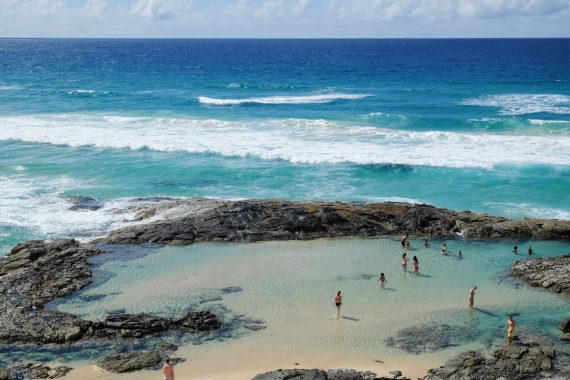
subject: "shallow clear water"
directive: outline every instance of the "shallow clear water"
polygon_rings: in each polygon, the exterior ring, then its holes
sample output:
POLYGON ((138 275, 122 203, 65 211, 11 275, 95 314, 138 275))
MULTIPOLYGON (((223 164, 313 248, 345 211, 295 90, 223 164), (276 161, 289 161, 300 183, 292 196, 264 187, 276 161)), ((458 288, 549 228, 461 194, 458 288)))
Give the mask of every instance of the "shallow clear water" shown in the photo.
POLYGON ((559 339, 558 323, 567 317, 570 306, 568 300, 554 294, 525 286, 504 276, 513 261, 526 257, 511 253, 512 245, 518 244, 522 252, 531 243, 537 257, 568 253, 568 242, 519 241, 495 243, 447 241, 449 256, 439 254, 440 242, 432 240, 430 248, 423 248, 420 241, 413 241, 410 257, 417 255, 420 263, 420 276, 403 273, 400 264, 402 251, 398 241, 390 239, 346 239, 245 244, 198 244, 190 246, 138 249, 120 248, 96 266, 95 276, 105 279, 57 306, 59 310, 77 313, 91 319, 103 319, 110 309, 125 308, 127 312, 150 312, 172 315, 180 314, 187 308, 210 308, 221 302, 234 313, 265 321, 267 328, 229 341, 215 342, 183 348, 181 352, 189 358, 192 369, 210 366, 214 358, 227 357, 229 368, 257 368, 256 363, 292 363, 316 357, 370 363, 380 358, 388 368, 407 360, 422 366, 433 366, 461 350, 486 348, 504 342, 507 314, 514 313, 519 332, 529 332, 559 339), (384 340, 401 329, 427 323, 443 323, 468 327, 474 334, 474 338, 443 350, 418 357, 386 345, 384 340), (343 318, 336 320, 332 295, 340 289, 344 295, 343 318), (475 311, 467 309, 469 288, 476 285, 475 311), (82 295, 110 294, 101 300, 86 302, 78 298, 82 295), (385 272, 388 282, 384 290, 376 282, 379 272, 385 272), (242 292, 223 294, 218 289, 238 285, 242 292), (223 300, 199 303, 212 295, 222 296, 223 300), (459 260, 453 254, 462 249, 465 258, 459 260), (246 353, 251 349, 255 350, 255 357, 246 353))
POLYGON ((56 40, 1 40, 0 45, 0 253, 22 239, 101 234, 121 224, 123 218, 112 213, 113 205, 129 197, 166 195, 230 198, 271 198, 375 201, 404 200, 515 217, 570 218, 570 40, 56 40), (106 208, 94 213, 74 214, 60 195, 81 194, 98 197, 107 202, 106 208))

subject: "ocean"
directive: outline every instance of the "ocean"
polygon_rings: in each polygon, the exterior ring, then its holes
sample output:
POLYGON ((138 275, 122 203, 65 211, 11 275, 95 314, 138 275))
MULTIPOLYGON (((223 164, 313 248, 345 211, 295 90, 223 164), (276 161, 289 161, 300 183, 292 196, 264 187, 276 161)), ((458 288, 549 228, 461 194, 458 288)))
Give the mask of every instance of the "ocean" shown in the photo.
POLYGON ((355 201, 406 201, 517 218, 528 217, 570 219, 570 39, 217 40, 73 39, 0 39, 0 254, 6 254, 14 244, 31 238, 92 237, 124 224, 125 215, 115 212, 131 198, 162 196, 229 198, 272 198, 355 201), (71 211, 64 195, 85 195, 100 199, 105 206, 98 211, 71 211))

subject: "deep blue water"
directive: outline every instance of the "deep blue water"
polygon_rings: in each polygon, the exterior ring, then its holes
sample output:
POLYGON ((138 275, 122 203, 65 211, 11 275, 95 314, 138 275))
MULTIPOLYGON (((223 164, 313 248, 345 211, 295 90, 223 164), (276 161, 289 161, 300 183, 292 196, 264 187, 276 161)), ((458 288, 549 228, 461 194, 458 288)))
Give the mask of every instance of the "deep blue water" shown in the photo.
POLYGON ((516 217, 530 216, 570 219, 570 39, 498 40, 44 40, 0 39, 0 252, 29 237, 79 236, 102 232, 121 223, 121 217, 112 213, 110 205, 137 196, 202 196, 226 198, 268 198, 354 200, 405 200, 516 217), (101 198, 108 206, 96 212, 72 212, 60 195, 81 194, 101 198))

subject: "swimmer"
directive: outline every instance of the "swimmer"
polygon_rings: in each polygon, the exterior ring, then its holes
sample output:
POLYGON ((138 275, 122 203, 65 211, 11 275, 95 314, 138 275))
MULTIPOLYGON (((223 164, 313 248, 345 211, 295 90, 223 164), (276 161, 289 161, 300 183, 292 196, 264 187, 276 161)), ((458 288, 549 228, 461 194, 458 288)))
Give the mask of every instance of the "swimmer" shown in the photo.
POLYGON ((474 301, 475 291, 477 288, 476 286, 470 289, 469 302, 469 308, 473 308, 474 306, 474 301))
POLYGON ((445 241, 442 245, 441 252, 442 255, 445 255, 446 253, 447 247, 445 241))
POLYGON ((339 318, 340 314, 341 307, 343 303, 342 300, 341 291, 339 290, 334 297, 334 304, 337 310, 337 313, 336 317, 339 318))
POLYGON ((528 255, 532 255, 533 254, 533 250, 531 246, 529 246, 528 249, 528 255))
POLYGON ((463 258, 463 256, 461 250, 459 250, 457 254, 457 256, 459 259, 463 258))
POLYGON ((518 247, 516 244, 513 248, 513 252, 514 254, 518 254, 518 247))
POLYGON ((416 255, 415 257, 414 255, 413 260, 413 272, 414 274, 418 274, 419 272, 419 262, 416 255))
POLYGON ((424 247, 427 247, 425 248, 429 247, 429 239, 424 239, 423 241, 424 247))
POLYGON ((383 288, 385 287, 385 283, 387 283, 387 281, 385 277, 384 273, 381 273, 378 279, 378 281, 380 284, 381 288, 383 288))
POLYGON ((172 367, 171 360, 168 358, 166 358, 165 363, 162 368, 163 369, 164 379, 165 380, 174 380, 175 378, 173 366, 172 367))
POLYGON ((409 259, 407 257, 407 253, 404 253, 402 256, 402 267, 404 272, 407 272, 407 267, 409 259))
POLYGON ((508 318, 507 328, 508 336, 508 345, 511 345, 514 337, 514 334, 516 323, 513 318, 512 314, 510 314, 508 318))

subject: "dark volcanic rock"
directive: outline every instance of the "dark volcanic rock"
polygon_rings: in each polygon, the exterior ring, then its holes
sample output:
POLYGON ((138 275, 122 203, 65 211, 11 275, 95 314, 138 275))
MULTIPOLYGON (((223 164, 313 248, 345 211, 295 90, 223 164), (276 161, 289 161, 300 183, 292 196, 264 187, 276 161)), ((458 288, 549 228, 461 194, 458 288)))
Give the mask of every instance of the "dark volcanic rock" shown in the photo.
POLYGON ((461 326, 453 326, 445 324, 430 324, 428 325, 421 325, 403 329, 398 332, 395 337, 390 337, 386 339, 386 346, 396 347, 409 353, 418 354, 426 352, 432 352, 452 346, 465 343, 473 338, 474 332, 469 328, 461 326))
POLYGON ((373 380, 377 379, 376 374, 368 371, 364 372, 359 372, 355 370, 351 369, 332 369, 327 371, 327 379, 330 380, 373 380))
POLYGON ((83 210, 94 211, 99 209, 103 207, 103 203, 96 199, 91 197, 83 196, 64 196, 63 198, 72 204, 69 209, 73 211, 83 210))
POLYGON ((512 380, 542 378, 557 373, 553 369, 553 360, 555 353, 551 347, 542 346, 537 343, 520 343, 498 349, 489 357, 477 352, 471 351, 463 353, 451 359, 442 367, 430 370, 423 380, 452 380, 475 379, 497 379, 502 378, 512 380))
POLYGON ((568 318, 559 325, 560 330, 564 333, 570 333, 570 318, 568 318))
POLYGON ((561 293, 570 296, 570 254, 562 256, 547 258, 528 259, 517 261, 512 265, 512 275, 517 278, 521 279, 532 286, 544 288, 557 293, 561 293))
POLYGON ((217 316, 207 311, 191 312, 178 319, 170 319, 144 314, 118 314, 110 315, 102 322, 96 322, 83 320, 74 315, 57 311, 44 309, 45 305, 54 299, 67 296, 91 283, 92 275, 88 258, 101 252, 97 247, 81 245, 74 240, 64 239, 51 242, 31 241, 18 245, 12 249, 11 254, 0 262, 0 309, 2 313, 2 323, 0 323, 0 345, 27 344, 69 344, 96 339, 136 339, 160 334, 170 330, 193 332, 211 331, 220 328, 221 324, 217 316))
POLYGON ((286 380, 290 379, 299 380, 328 380, 326 372, 322 370, 312 369, 287 369, 285 370, 278 370, 270 372, 263 374, 257 375, 251 380, 286 380))
POLYGON ((65 376, 72 368, 65 366, 61 366, 52 368, 38 363, 22 363, 11 366, 0 368, 0 380, 18 380, 26 378, 29 379, 42 379, 49 378, 51 379, 65 376))
MULTIPOLYGON (((311 239, 323 237, 395 235, 408 233, 416 235, 438 237, 460 234, 468 238, 490 239, 495 238, 517 238, 570 239, 570 221, 532 219, 514 220, 482 214, 475 214, 467 211, 457 212, 432 206, 390 202, 375 204, 359 203, 293 202, 273 200, 227 201, 213 201, 210 208, 203 199, 201 208, 173 218, 157 221, 143 225, 130 226, 111 232, 104 240, 108 243, 154 243, 187 244, 203 241, 249 241, 311 239)), ((178 200, 174 205, 181 208, 182 200, 178 200)), ((188 200, 189 203, 195 204, 197 200, 188 200)))
POLYGON ((119 373, 130 372, 143 369, 150 369, 155 368, 160 365, 162 359, 159 353, 155 351, 151 351, 149 352, 141 352, 119 353, 109 355, 97 361, 96 364, 105 370, 110 372, 119 373))
POLYGON ((252 380, 324 380, 390 380, 397 378, 400 380, 410 380, 407 378, 402 376, 396 377, 377 377, 375 373, 367 371, 360 372, 352 369, 332 369, 327 371, 315 369, 280 369, 275 371, 269 372, 255 376, 252 380))

